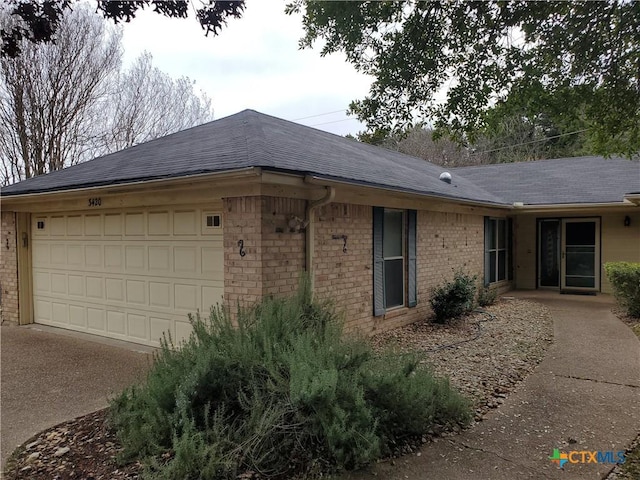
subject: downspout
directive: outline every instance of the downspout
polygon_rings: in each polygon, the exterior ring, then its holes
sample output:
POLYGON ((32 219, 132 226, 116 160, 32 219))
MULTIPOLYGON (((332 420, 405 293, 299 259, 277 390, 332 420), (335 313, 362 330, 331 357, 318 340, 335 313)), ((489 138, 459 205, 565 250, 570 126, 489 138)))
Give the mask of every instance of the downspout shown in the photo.
POLYGON ((305 269, 309 278, 312 293, 313 292, 314 286, 313 262, 314 254, 315 227, 314 214, 314 210, 329 203, 333 202, 335 195, 335 188, 330 186, 325 186, 326 194, 320 199, 308 202, 305 213, 305 221, 306 225, 305 234, 305 269))

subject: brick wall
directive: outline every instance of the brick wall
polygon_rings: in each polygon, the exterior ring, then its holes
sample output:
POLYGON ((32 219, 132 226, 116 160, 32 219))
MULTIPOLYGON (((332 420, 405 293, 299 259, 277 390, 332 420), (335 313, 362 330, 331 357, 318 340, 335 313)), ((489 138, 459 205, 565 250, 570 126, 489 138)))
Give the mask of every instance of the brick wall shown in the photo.
POLYGON ((224 258, 225 264, 224 287, 225 304, 233 309, 239 303, 246 306, 254 303, 265 294, 284 294, 294 292, 305 263, 304 232, 297 228, 297 219, 304 220, 305 201, 297 199, 253 196, 254 197, 223 198, 224 258), (240 255, 239 241, 243 242, 244 256, 240 255), (294 226, 293 230, 289 225, 290 221, 294 226))
MULTIPOLYGON (((430 289, 452 278, 455 270, 461 268, 467 273, 482 275, 484 246, 483 217, 479 215, 417 211, 417 275, 418 305, 414 308, 400 308, 378 317, 373 317, 372 226, 372 207, 349 204, 333 203, 319 208, 315 212, 314 278, 315 292, 318 299, 331 299, 345 316, 347 331, 358 331, 368 334, 385 330, 426 318, 431 313, 428 301, 430 289), (345 253, 343 237, 347 237, 345 253)), ((293 292, 305 267, 305 237, 302 231, 290 231, 289 221, 293 217, 304 219, 305 201, 296 199, 263 197, 225 198, 224 212, 225 300, 233 308, 237 302, 246 305, 256 301, 264 294, 285 294, 293 292), (246 256, 240 257, 237 242, 243 239, 246 256)))
POLYGON ((346 329, 368 332, 374 329, 374 317, 372 317, 372 293, 373 289, 372 254, 372 207, 347 204, 332 203, 316 210, 314 273, 314 292, 318 299, 332 299, 338 309, 344 313, 346 329), (347 235, 347 252, 343 252, 344 243, 342 239, 334 239, 332 235, 347 235))
POLYGON ((0 277, 1 301, 0 312, 2 322, 19 323, 18 286, 17 256, 16 249, 16 218, 14 212, 1 212, 1 240, 0 249, 2 253, 0 255, 0 277))
POLYGON ((305 234, 299 222, 303 222, 305 215, 305 201, 299 199, 268 197, 262 197, 261 205, 262 209, 262 242, 263 294, 286 294, 294 292, 297 288, 301 274, 305 269, 305 234))
POLYGON ((417 283, 418 305, 414 308, 400 308, 378 317, 373 317, 372 228, 372 207, 340 204, 332 204, 321 208, 317 213, 316 234, 316 249, 314 262, 316 295, 320 298, 333 299, 344 314, 347 330, 357 330, 364 333, 375 333, 423 319, 431 314, 428 299, 431 288, 451 279, 455 270, 461 268, 468 273, 482 275, 484 246, 483 217, 478 215, 417 211, 417 283), (333 239, 333 235, 347 235, 347 253, 342 252, 343 240, 333 239))

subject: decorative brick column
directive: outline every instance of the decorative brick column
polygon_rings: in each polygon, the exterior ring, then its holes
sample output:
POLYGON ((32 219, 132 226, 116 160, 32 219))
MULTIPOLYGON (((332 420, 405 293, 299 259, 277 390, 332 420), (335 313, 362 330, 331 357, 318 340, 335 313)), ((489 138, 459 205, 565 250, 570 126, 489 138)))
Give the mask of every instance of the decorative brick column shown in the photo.
POLYGON ((19 323, 18 273, 16 241, 16 216, 14 212, 1 212, 0 279, 0 316, 2 322, 19 323))
POLYGON ((237 305, 246 306, 253 304, 266 294, 287 294, 295 291, 298 284, 300 274, 304 271, 305 247, 304 233, 300 224, 304 218, 305 200, 296 199, 258 196, 223 198, 224 259, 224 297, 225 305, 234 311, 237 305))

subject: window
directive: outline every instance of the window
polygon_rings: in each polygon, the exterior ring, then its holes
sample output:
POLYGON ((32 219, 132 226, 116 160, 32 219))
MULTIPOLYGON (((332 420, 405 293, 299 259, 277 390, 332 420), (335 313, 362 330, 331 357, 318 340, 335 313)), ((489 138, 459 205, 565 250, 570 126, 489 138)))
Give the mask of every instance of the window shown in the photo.
POLYGON ((511 254, 511 219, 502 219, 485 217, 485 285, 501 281, 512 279, 511 254))
POLYGON ((374 207, 373 218, 374 236, 374 316, 382 315, 386 310, 407 305, 411 307, 417 304, 416 295, 416 211, 409 210, 386 209, 379 207, 374 207))
POLYGON ((220 227, 221 223, 221 219, 220 215, 207 215, 206 218, 206 226, 209 227, 220 227))

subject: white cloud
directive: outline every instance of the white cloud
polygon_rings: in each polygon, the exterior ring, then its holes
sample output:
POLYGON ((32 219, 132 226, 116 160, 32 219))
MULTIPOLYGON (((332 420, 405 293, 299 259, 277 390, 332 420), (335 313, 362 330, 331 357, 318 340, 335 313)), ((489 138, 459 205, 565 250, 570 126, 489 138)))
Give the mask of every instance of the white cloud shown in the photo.
MULTIPOLYGON (((276 0, 249 0, 242 19, 231 19, 218 36, 206 37, 193 15, 187 19, 169 19, 149 11, 142 12, 129 24, 125 24, 124 31, 125 61, 130 61, 146 49, 153 54, 155 65, 173 76, 187 76, 196 81, 196 87, 204 90, 213 100, 216 119, 249 108, 287 119, 293 119, 340 110, 345 111, 350 101, 365 96, 371 82, 370 77, 357 73, 341 53, 322 58, 317 50, 299 50, 298 41, 303 35, 300 15, 287 16, 284 12, 285 2, 276 0)), ((306 125, 325 123, 316 127, 339 134, 354 133, 365 128, 360 123, 341 113, 300 120, 306 125)))

